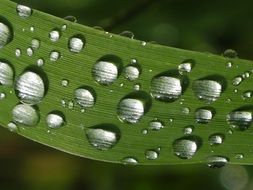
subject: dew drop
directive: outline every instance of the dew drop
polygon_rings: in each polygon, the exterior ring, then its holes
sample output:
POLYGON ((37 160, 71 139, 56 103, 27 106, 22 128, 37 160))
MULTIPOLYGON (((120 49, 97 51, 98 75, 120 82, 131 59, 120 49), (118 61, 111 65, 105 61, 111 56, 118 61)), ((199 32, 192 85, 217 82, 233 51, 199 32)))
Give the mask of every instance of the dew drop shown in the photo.
POLYGON ((40 45, 40 40, 36 39, 32 39, 31 44, 32 49, 35 50, 39 49, 40 45))
POLYGON ((240 76, 235 77, 232 81, 232 85, 234 86, 238 86, 240 83, 241 85, 241 83, 243 80, 244 79, 240 76))
POLYGON ((164 128, 164 126, 163 122, 157 119, 153 120, 149 123, 149 129, 151 130, 158 131, 163 128, 164 128))
POLYGON ((246 90, 243 94, 243 98, 251 98, 253 94, 253 91, 249 90, 247 92, 246 90))
POLYGON ((50 54, 50 61, 54 61, 53 62, 57 61, 60 57, 61 56, 59 52, 57 51, 52 51, 50 54))
POLYGON ((77 22, 77 18, 75 16, 69 15, 63 18, 63 19, 67 20, 71 22, 76 23, 77 22))
POLYGON ((231 62, 227 62, 226 65, 227 68, 231 68, 233 65, 233 63, 231 62))
POLYGON ((16 57, 20 57, 22 54, 21 50, 18 48, 15 50, 15 55, 16 57))
POLYGON ((92 69, 92 75, 95 81, 102 85, 109 85, 113 83, 118 78, 119 72, 119 67, 121 63, 121 61, 118 57, 109 55, 110 56, 105 56, 96 62, 92 69))
POLYGON ((0 94, 0 100, 4 100, 6 98, 6 94, 2 92, 0 94))
POLYGON ((14 71, 12 67, 7 62, 3 60, 0 60, 0 85, 8 86, 12 86, 13 85, 14 71))
POLYGON ((15 133, 18 132, 18 128, 16 124, 13 122, 11 122, 7 124, 7 126, 8 130, 15 133))
POLYGON ((182 112, 184 115, 188 115, 190 112, 190 108, 187 107, 183 107, 182 110, 182 112))
POLYGON ((74 102, 73 101, 69 101, 68 103, 68 107, 70 110, 74 108, 74 102))
POLYGON ((17 5, 17 9, 15 10, 17 10, 17 14, 22 18, 27 18, 31 16, 32 14, 32 9, 29 7, 22 5, 17 5))
POLYGON ((191 72, 194 61, 192 60, 187 60, 178 65, 178 69, 180 74, 189 73, 191 72))
POLYGON ((6 45, 11 41, 13 36, 11 28, 6 24, 0 20, 0 49, 4 47, 6 45))
POLYGON ((12 117, 14 122, 25 125, 26 126, 35 126, 39 121, 39 115, 36 109, 29 105, 21 104, 19 104, 14 107, 12 111, 12 117))
POLYGON ((144 129, 140 132, 144 135, 147 135, 148 134, 148 130, 147 129, 144 129))
POLYGON ((186 126, 183 130, 183 134, 188 135, 192 134, 193 130, 194 127, 192 126, 186 126))
POLYGON ((85 38, 83 36, 79 35, 74 35, 76 36, 71 37, 68 44, 69 50, 74 53, 78 53, 84 48, 85 42, 85 38))
POLYGON ((199 99, 209 103, 217 100, 220 96, 223 90, 222 86, 223 85, 218 82, 213 80, 201 79, 193 82, 193 86, 192 86, 194 93, 197 97, 199 99))
POLYGON ((133 32, 129 31, 124 31, 119 34, 119 35, 132 39, 134 39, 134 35, 133 32))
POLYGON ((137 165, 139 163, 138 160, 132 157, 126 157, 122 159, 122 163, 126 165, 137 165))
POLYGON ((174 141, 172 147, 173 145, 173 150, 175 155, 182 159, 191 159, 196 153, 199 147, 198 137, 192 136, 188 137, 185 137, 178 139, 174 141))
POLYGON ((228 49, 224 51, 223 56, 227 58, 237 58, 238 56, 237 52, 234 50, 232 49, 228 49))
POLYGON ((52 42, 55 42, 59 40, 61 35, 59 31, 55 29, 53 30, 49 33, 49 37, 52 42))
POLYGON ((35 30, 35 29, 32 25, 30 28, 31 33, 32 32, 36 31, 35 30))
POLYGON ((39 103, 43 98, 45 94, 45 84, 42 78, 36 73, 31 71, 27 71, 19 76, 16 81, 15 85, 15 89, 17 97, 19 98, 22 103, 24 103, 32 105, 39 103))
POLYGON ((139 78, 140 72, 139 68, 136 66, 130 65, 126 67, 125 66, 124 73, 125 78, 129 80, 129 81, 133 81, 139 78))
POLYGON ((235 155, 235 159, 243 159, 244 157, 244 155, 240 153, 235 155))
POLYGON ((235 128, 237 128, 241 130, 245 130, 246 129, 251 125, 252 121, 252 112, 248 111, 244 110, 246 111, 240 110, 235 110, 237 111, 233 111, 229 113, 226 117, 227 122, 231 125, 235 126, 235 128))
POLYGON ((213 134, 209 136, 209 141, 210 145, 219 145, 223 143, 224 137, 223 135, 219 134, 213 134))
POLYGON ((67 87, 69 85, 69 81, 67 79, 63 79, 61 82, 61 84, 63 87, 67 87))
POLYGON ((156 160, 158 158, 159 154, 154 150, 147 150, 145 153, 145 157, 150 160, 156 160))
POLYGON ((65 23, 63 26, 62 24, 61 30, 64 31, 67 29, 67 25, 65 23))
POLYGON ((210 168, 220 168, 224 166, 228 163, 229 160, 226 158, 222 156, 211 156, 207 158, 207 162, 208 162, 207 166, 210 168))
POLYGON ((37 60, 37 65, 38 67, 42 67, 44 64, 44 59, 40 58, 37 60))
POLYGON ((118 128, 118 127, 115 126, 110 124, 105 124, 97 126, 90 128, 89 127, 86 131, 86 135, 88 140, 91 145, 97 149, 102 150, 108 150, 112 148, 112 147, 116 145, 120 138, 120 132, 118 128))
POLYGON ((95 104, 95 96, 93 91, 89 88, 85 88, 85 87, 83 88, 79 88, 74 91, 74 94, 75 100, 77 103, 79 105, 84 108, 90 108, 94 106, 95 104))
POLYGON ((29 57, 33 56, 34 52, 32 48, 30 47, 28 47, 27 50, 27 54, 29 57))
POLYGON ((63 126, 65 122, 65 118, 62 112, 58 111, 54 111, 54 112, 49 113, 46 118, 46 122, 48 127, 53 128, 59 128, 63 126))
POLYGON ((211 121, 213 117, 214 111, 208 108, 200 108, 196 110, 195 113, 195 118, 197 123, 206 124, 210 122, 211 122, 211 121))

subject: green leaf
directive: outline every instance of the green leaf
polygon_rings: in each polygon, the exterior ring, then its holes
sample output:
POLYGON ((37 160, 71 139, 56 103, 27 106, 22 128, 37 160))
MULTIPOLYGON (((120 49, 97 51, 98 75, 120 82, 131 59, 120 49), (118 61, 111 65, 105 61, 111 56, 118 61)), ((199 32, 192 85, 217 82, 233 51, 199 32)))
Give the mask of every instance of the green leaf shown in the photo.
POLYGON ((11 38, 6 38, 7 30, 0 30, 0 57, 1 61, 9 64, 14 71, 14 80, 11 86, 12 80, 5 76, 12 76, 1 64, 0 78, 1 82, 0 124, 25 137, 46 145, 75 155, 109 162, 122 163, 125 158, 133 158, 140 164, 173 164, 204 163, 212 161, 209 156, 218 156, 226 158, 230 163, 243 164, 253 164, 251 153, 252 131, 251 127, 253 106, 250 91, 252 87, 252 62, 235 58, 235 52, 231 51, 225 52, 227 57, 178 49, 140 41, 98 30, 49 15, 33 9, 30 16, 26 9, 21 8, 27 17, 17 14, 17 5, 7 0, 1 0, 0 11, 0 22, 9 28, 9 32, 13 34, 11 38), (89 97, 94 99, 94 107, 90 101, 90 108, 81 108, 75 96, 75 90, 82 87, 90 92, 89 97), (124 75, 128 65, 136 67, 140 72, 140 76, 134 81, 129 81, 124 75), (50 38, 50 33, 53 29, 60 33, 60 38, 54 42, 50 38), (158 130, 153 130, 150 121, 161 121, 162 128, 158 130), (213 139, 218 141, 222 138, 222 143, 218 145, 210 145, 210 136, 218 134, 213 139), (53 50, 60 53, 59 59, 53 60, 49 58, 53 50), (182 66, 191 66, 191 70, 178 71, 181 63, 188 63, 182 66), (84 44, 84 48, 79 52, 79 46, 74 46, 70 50, 70 44, 80 45, 80 39, 84 44), (190 134, 186 134, 185 129, 188 125, 194 131, 190 134), (237 84, 233 84, 236 77, 241 77, 242 81, 237 84), (71 41, 71 37, 77 37, 79 41, 71 41), (242 96, 247 90, 249 98, 242 96), (17 57, 17 48, 22 53, 17 57), (110 70, 103 70, 104 63, 106 67, 110 70), (58 125, 52 117, 58 119, 58 125), (38 40, 41 47, 36 47, 38 40), (33 78, 27 81, 27 76, 33 78), (53 122, 48 124, 47 119, 53 122), (239 159, 242 154, 244 159, 239 159), (97 66, 99 70, 93 70, 97 66), (107 74, 104 78, 100 76, 107 74), (23 90, 27 93, 22 94, 23 90))

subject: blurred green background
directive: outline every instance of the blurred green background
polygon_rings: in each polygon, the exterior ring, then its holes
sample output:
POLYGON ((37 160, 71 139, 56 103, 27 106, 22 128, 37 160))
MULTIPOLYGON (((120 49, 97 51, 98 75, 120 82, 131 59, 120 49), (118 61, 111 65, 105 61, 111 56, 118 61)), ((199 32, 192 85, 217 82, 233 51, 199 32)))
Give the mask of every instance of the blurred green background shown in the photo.
MULTIPOLYGON (((240 1, 226 1, 214 0, 210 1, 170 0, 139 0, 133 1, 117 0, 16 0, 14 1, 62 18, 71 14, 76 17, 79 23, 90 26, 100 26, 110 32, 117 33, 127 30, 132 31, 137 39, 148 41, 155 41, 162 44, 185 49, 220 54, 227 48, 235 49, 238 53, 240 58, 253 59, 252 49, 253 45, 253 26, 252 22, 253 14, 253 1, 248 0, 240 1)), ((105 190, 137 190, 170 189, 174 190, 191 189, 220 190, 224 189, 235 190, 253 190, 253 170, 251 166, 229 166, 216 170, 210 169, 202 165, 155 166, 127 166, 115 164, 111 164, 80 158, 60 152, 28 140, 11 133, 0 127, 0 156, 1 162, 0 189, 33 189, 66 190, 70 189, 105 190)))

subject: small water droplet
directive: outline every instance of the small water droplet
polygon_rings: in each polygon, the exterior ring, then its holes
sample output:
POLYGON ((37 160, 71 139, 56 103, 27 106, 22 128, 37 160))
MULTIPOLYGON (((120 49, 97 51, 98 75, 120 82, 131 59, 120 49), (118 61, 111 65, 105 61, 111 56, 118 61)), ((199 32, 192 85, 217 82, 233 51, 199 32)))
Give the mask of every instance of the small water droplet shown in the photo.
POLYGON ((129 80, 129 81, 133 81, 139 78, 140 72, 139 68, 137 66, 129 65, 126 67, 125 66, 124 73, 125 78, 129 80))
POLYGON ((63 26, 62 24, 61 30, 64 31, 67 29, 67 25, 65 23, 63 26))
POLYGON ((182 110, 182 112, 184 115, 188 115, 190 112, 190 108, 187 107, 183 107, 182 110))
POLYGON ((232 81, 232 85, 234 86, 238 86, 243 80, 244 79, 240 76, 235 77, 232 81))
POLYGON ((118 57, 110 55, 106 56, 105 56, 98 60, 94 65, 92 69, 92 75, 95 81, 102 85, 109 85, 113 83, 118 77, 119 73, 119 69, 121 62, 121 61, 118 57))
POLYGON ((164 126, 163 122, 157 119, 153 119, 155 120, 150 121, 149 125, 149 129, 152 130, 158 131, 163 128, 164 128, 164 126))
POLYGON ((243 94, 243 98, 251 98, 253 95, 253 91, 249 90, 247 92, 246 90, 243 94))
POLYGON ((68 20, 68 21, 76 23, 77 22, 77 18, 75 16, 69 15, 65 17, 62 19, 68 20))
POLYGON ((84 88, 79 88, 74 91, 74 94, 75 100, 77 103, 79 105, 84 108, 90 108, 94 106, 95 104, 95 96, 91 89, 86 87, 82 87, 84 88))
POLYGON ((198 99, 202 100, 208 103, 210 103, 217 100, 220 96, 223 90, 222 84, 214 80, 202 79, 198 80, 195 80, 192 87, 194 92, 198 99))
POLYGON ((90 128, 89 127, 86 131, 86 135, 88 140, 91 145, 97 149, 102 150, 108 150, 112 148, 112 147, 116 145, 120 138, 120 133, 119 128, 113 125, 109 124, 104 124, 102 125, 97 126, 90 128))
POLYGON ((138 63, 136 59, 134 58, 132 58, 130 62, 130 64, 134 65, 138 63))
POLYGON ((14 107, 12 111, 12 117, 14 122, 28 126, 35 126, 39 121, 39 115, 36 109, 29 105, 21 104, 19 104, 14 107))
POLYGON ((35 29, 32 25, 30 28, 31 33, 32 32, 36 31, 35 30, 35 29))
POLYGON ((132 157, 126 157, 122 159, 122 163, 126 165, 137 165, 139 163, 138 160, 132 157))
POLYGON ((67 87, 69 85, 69 81, 65 79, 64 78, 61 82, 61 84, 63 87, 67 87))
POLYGON ((244 155, 240 153, 235 155, 235 159, 243 159, 244 157, 244 155))
POLYGON ((238 56, 237 52, 234 50, 232 49, 228 49, 224 51, 223 56, 227 58, 237 58, 238 56))
POLYGON ((52 51, 50 54, 50 61, 54 61, 53 62, 57 61, 60 57, 61 56, 59 52, 57 51, 52 51))
POLYGON ((180 74, 189 73, 191 72, 193 65, 194 61, 192 60, 187 60, 178 65, 178 69, 180 74))
POLYGON ((32 49, 35 50, 39 49, 40 45, 40 40, 36 39, 32 39, 31 44, 32 49))
POLYGON ((18 128, 16 124, 13 122, 11 122, 7 124, 7 126, 8 130, 15 133, 18 132, 18 128))
POLYGON ((147 150, 145 153, 145 157, 150 160, 156 160, 158 158, 159 154, 154 150, 147 150))
POLYGON ((210 122, 211 122, 211 121, 213 117, 214 111, 210 108, 200 108, 196 110, 195 113, 195 118, 197 123, 206 124, 210 122))
POLYGON ((66 107, 66 101, 63 99, 61 99, 61 103, 62 107, 66 107))
POLYGON ((69 101, 68 103, 68 107, 70 110, 74 108, 74 102, 73 101, 69 101))
POLYGON ((27 50, 27 54, 29 57, 33 56, 34 52, 32 48, 30 47, 28 47, 27 50))
POLYGON ((148 130, 146 129, 144 129, 140 132, 144 135, 148 134, 148 130))
POLYGON ((143 41, 141 43, 142 46, 146 46, 147 44, 147 42, 143 41))
POLYGON ((20 57, 22 54, 21 50, 18 48, 15 50, 15 53, 16 57, 20 57))
POLYGON ((119 34, 119 35, 130 38, 130 39, 134 39, 134 35, 133 32, 129 31, 124 31, 119 34))
POLYGON ((38 67, 42 67, 44 64, 44 59, 40 58, 37 60, 37 65, 38 67))
POLYGON ((85 42, 85 38, 81 35, 76 35, 72 37, 71 37, 68 44, 69 50, 74 53, 78 53, 84 48, 85 42))
POLYGON ((228 163, 229 160, 226 158, 222 156, 211 156, 207 158, 207 162, 208 162, 207 166, 210 168, 220 168, 224 166, 228 163))
POLYGON ((245 130, 246 129, 251 125, 252 121, 252 112, 245 110, 235 110, 237 111, 233 111, 229 113, 226 117, 226 119, 230 125, 232 125, 241 130, 245 130))
POLYGON ((43 80, 40 76, 40 75, 36 73, 31 71, 27 71, 19 76, 16 81, 15 85, 15 89, 17 97, 19 98, 22 103, 24 103, 32 105, 39 103, 43 98, 45 95, 45 84, 43 80))
POLYGON ((179 138, 181 139, 176 139, 173 143, 173 150, 175 155, 182 159, 191 159, 196 153, 199 147, 198 137, 192 136, 186 136, 188 137, 179 138))
POLYGON ((219 145, 223 143, 224 137, 223 135, 219 134, 213 134, 209 136, 209 141, 210 145, 219 145))
POLYGON ((13 82, 14 72, 13 68, 10 65, 10 64, 3 60, 0 60, 0 85, 8 86, 12 86, 13 82))
POLYGON ((192 134, 193 130, 194 127, 190 125, 191 126, 186 126, 183 130, 183 134, 188 135, 192 134))
POLYGON ((52 42, 55 42, 59 40, 61 35, 59 30, 57 29, 52 30, 49 34, 49 37, 52 42))
POLYGON ((16 11, 17 9, 17 14, 22 18, 27 18, 31 16, 32 14, 32 9, 29 7, 22 5, 17 5, 16 11))
POLYGON ((4 100, 6 98, 6 94, 2 92, 0 94, 0 100, 4 100))
POLYGON ((226 62, 226 64, 225 64, 227 68, 231 68, 233 65, 233 63, 231 62, 226 62))
POLYGON ((59 128, 63 126, 65 122, 65 118, 63 113, 59 111, 54 111, 50 113, 49 113, 46 118, 46 122, 48 127, 53 128, 59 128))

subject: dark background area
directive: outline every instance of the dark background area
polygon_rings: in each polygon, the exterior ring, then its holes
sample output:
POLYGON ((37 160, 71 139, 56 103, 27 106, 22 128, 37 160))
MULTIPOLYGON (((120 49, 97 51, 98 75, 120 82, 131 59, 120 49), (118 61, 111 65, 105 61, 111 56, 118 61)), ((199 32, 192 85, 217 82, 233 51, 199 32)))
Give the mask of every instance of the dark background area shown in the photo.
MULTIPOLYGON (((138 0, 134 1, 114 0, 16 0, 14 1, 59 17, 71 15, 75 16, 80 24, 91 26, 100 26, 111 33, 119 33, 127 30, 132 31, 137 39, 148 41, 155 41, 162 44, 185 49, 220 54, 226 49, 231 48, 237 51, 240 58, 253 59, 252 49, 253 43, 253 1, 248 0, 240 1, 226 1, 215 0, 211 1, 169 0, 138 0)), ((251 166, 228 166, 222 169, 214 170, 202 165, 155 166, 127 166, 100 162, 72 156, 30 141, 0 128, 0 156, 1 162, 0 189, 46 189, 61 190, 76 189, 99 190, 136 190, 169 189, 175 190, 189 189, 222 190, 220 189, 243 190, 253 189, 251 166)))

